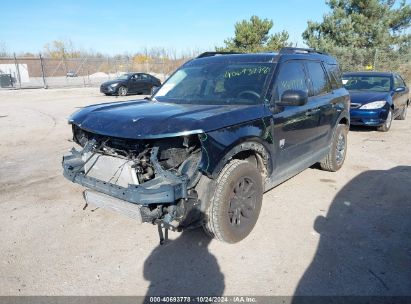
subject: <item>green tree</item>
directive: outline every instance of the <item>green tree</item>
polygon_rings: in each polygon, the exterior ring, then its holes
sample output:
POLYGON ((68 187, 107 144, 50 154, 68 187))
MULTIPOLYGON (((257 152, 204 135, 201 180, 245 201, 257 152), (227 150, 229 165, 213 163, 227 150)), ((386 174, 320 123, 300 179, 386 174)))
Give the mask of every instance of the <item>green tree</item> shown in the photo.
POLYGON ((252 16, 249 21, 247 20, 243 20, 235 24, 235 37, 224 40, 225 46, 223 47, 216 47, 216 51, 250 52, 274 51, 286 46, 291 46, 291 43, 288 42, 289 36, 288 32, 284 31, 270 35, 270 31, 273 26, 273 21, 266 19, 262 20, 257 16, 252 16))
POLYGON ((324 16, 322 22, 308 21, 308 26, 302 35, 306 44, 310 47, 329 52, 337 56, 345 69, 362 69, 366 66, 377 66, 381 69, 396 69, 404 58, 409 59, 411 36, 406 30, 411 26, 411 6, 403 0, 399 2, 395 0, 330 0, 326 2, 332 11, 324 16))

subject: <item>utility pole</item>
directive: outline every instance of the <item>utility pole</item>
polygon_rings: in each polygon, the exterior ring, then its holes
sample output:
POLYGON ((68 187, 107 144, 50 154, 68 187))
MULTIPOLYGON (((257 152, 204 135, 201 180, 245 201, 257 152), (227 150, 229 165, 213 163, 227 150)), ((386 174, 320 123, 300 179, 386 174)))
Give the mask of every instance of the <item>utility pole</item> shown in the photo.
POLYGON ((41 55, 41 52, 39 55, 41 67, 41 71, 43 82, 43 88, 46 89, 47 89, 47 85, 45 76, 44 65, 43 59, 41 55))

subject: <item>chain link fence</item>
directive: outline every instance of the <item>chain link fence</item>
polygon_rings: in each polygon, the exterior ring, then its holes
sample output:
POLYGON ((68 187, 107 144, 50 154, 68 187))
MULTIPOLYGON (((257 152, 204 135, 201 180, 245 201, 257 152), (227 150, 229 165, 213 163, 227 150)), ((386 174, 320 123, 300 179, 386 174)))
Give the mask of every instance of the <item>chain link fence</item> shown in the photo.
POLYGON ((122 74, 130 72, 143 72, 151 74, 163 81, 176 69, 188 59, 177 59, 173 60, 166 58, 151 58, 143 62, 136 62, 133 57, 111 58, 93 58, 89 57, 81 58, 63 58, 59 59, 51 58, 45 58, 40 55, 37 57, 4 57, 0 58, 0 88, 9 88, 13 89, 28 88, 51 88, 74 87, 85 87, 98 86, 103 82, 118 77, 122 74))
MULTIPOLYGON (((85 87, 98 86, 103 82, 117 77, 124 73, 133 72, 145 72, 153 75, 163 81, 175 70, 190 58, 174 59, 145 57, 145 60, 138 60, 134 57, 124 57, 118 58, 106 57, 62 58, 58 59, 52 58, 45 58, 40 55, 36 57, 0 57, 0 88, 40 88, 85 87)), ((411 85, 411 52, 403 54, 375 49, 370 50, 364 49, 337 48, 331 52, 338 60, 343 71, 362 71, 367 70, 399 72, 406 80, 411 85)))

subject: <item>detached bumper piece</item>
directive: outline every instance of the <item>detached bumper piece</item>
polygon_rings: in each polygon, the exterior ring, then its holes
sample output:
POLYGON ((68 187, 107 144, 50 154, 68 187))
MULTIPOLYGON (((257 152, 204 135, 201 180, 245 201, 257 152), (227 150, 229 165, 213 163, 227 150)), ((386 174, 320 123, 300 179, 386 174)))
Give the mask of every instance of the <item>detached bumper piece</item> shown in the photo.
POLYGON ((187 177, 174 175, 173 173, 163 170, 157 160, 158 147, 152 149, 150 160, 154 168, 155 178, 139 185, 128 185, 128 187, 122 187, 107 181, 103 181, 87 175, 84 171, 85 162, 82 158, 82 152, 72 148, 69 154, 64 156, 62 164, 64 171, 64 176, 71 181, 96 191, 107 195, 133 204, 146 205, 162 203, 173 203, 182 198, 187 198, 187 177))

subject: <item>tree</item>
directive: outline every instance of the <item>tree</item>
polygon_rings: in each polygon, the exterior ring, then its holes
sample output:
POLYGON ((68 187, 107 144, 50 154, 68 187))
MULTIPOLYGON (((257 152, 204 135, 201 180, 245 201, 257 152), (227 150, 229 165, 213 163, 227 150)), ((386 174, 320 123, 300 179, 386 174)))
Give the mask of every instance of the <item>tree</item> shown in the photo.
POLYGON ((81 52, 77 50, 75 50, 74 46, 71 40, 66 41, 60 40, 56 40, 49 43, 46 43, 44 46, 45 55, 48 57, 57 59, 66 58, 77 58, 81 57, 81 52))
POLYGON ((0 41, 0 57, 7 57, 9 55, 7 49, 7 47, 5 43, 6 42, 0 41))
POLYGON ((411 26, 411 6, 403 0, 399 3, 395 0, 330 0, 326 2, 332 11, 324 16, 322 22, 316 22, 308 21, 308 25, 302 36, 309 47, 329 52, 338 57, 346 69, 362 69, 367 65, 372 66, 376 64, 383 69, 395 68, 404 56, 410 55, 411 35, 405 32, 411 26))
POLYGON ((266 19, 262 20, 257 16, 252 16, 249 21, 247 20, 243 20, 235 24, 235 37, 224 40, 225 46, 223 47, 216 47, 216 51, 250 52, 276 51, 286 46, 291 46, 291 43, 288 42, 289 36, 288 32, 284 31, 270 35, 269 33, 273 26, 273 21, 266 19))

